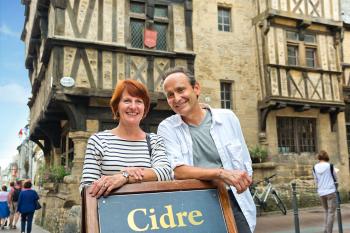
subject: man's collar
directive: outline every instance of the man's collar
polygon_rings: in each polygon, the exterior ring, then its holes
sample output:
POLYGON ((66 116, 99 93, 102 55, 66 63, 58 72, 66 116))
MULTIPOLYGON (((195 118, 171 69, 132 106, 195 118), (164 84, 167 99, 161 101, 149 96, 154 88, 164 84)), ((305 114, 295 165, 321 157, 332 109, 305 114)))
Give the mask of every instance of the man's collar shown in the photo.
MULTIPOLYGON (((204 103, 200 103, 200 107, 204 109, 208 109, 210 112, 212 116, 212 122, 216 124, 222 124, 222 121, 221 121, 219 116, 213 110, 209 105, 204 103)), ((174 127, 178 127, 184 124, 189 125, 185 122, 184 122, 181 116, 182 115, 176 114, 175 117, 174 127)))

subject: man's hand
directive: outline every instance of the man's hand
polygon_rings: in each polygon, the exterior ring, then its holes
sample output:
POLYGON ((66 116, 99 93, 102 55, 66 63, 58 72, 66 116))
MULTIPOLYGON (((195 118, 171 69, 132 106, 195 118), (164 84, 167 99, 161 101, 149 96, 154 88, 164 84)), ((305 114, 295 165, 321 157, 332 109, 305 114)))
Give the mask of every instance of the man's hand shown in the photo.
POLYGON ((234 186, 236 188, 237 192, 237 193, 241 193, 245 191, 250 185, 252 183, 252 179, 248 174, 247 172, 239 170, 232 170, 220 169, 219 174, 219 179, 226 183, 228 185, 234 186))

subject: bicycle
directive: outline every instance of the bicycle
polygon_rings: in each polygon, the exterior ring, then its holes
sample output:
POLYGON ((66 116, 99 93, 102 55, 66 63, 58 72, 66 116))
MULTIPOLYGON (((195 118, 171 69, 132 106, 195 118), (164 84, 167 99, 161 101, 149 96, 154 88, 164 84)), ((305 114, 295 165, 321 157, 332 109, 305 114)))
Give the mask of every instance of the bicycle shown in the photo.
MULTIPOLYGON (((270 180, 277 175, 275 174, 269 177, 266 177, 262 180, 255 183, 251 185, 251 190, 253 198, 254 201, 256 206, 259 210, 260 212, 261 208, 266 211, 267 203, 267 199, 271 193, 272 197, 280 211, 281 211, 283 215, 286 215, 287 211, 285 205, 282 201, 277 192, 274 188, 270 180), (256 188, 256 186, 263 181, 265 185, 263 190, 260 194, 256 188)), ((258 215, 261 215, 261 211, 260 214, 258 215)))

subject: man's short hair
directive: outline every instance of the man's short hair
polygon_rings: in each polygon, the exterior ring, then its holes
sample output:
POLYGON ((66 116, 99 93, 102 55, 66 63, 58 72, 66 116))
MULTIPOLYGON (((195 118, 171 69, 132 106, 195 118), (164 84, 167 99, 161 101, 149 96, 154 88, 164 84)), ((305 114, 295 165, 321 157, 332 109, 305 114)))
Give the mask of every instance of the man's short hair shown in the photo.
POLYGON ((329 161, 329 157, 328 153, 324 150, 321 150, 318 154, 317 156, 318 160, 327 161, 327 162, 329 161))
POLYGON ((23 188, 31 188, 32 186, 32 184, 30 180, 27 180, 25 181, 23 186, 25 187, 23 188))
POLYGON ((163 81, 169 76, 172 74, 177 73, 182 73, 188 78, 189 82, 193 88, 195 86, 196 80, 193 73, 185 67, 179 66, 174 67, 170 68, 163 73, 162 78, 163 81))

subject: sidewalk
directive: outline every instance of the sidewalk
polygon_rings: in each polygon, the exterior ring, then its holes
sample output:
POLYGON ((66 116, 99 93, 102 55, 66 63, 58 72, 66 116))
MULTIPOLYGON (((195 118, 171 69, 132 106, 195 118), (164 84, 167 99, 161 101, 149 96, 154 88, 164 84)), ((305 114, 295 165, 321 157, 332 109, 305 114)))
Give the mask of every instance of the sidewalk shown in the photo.
MULTIPOLYGON (((20 227, 21 229, 20 223, 21 225, 20 220, 19 220, 16 226, 18 228, 16 229, 9 229, 5 228, 4 230, 0 230, 0 232, 18 233, 20 233, 20 227)), ((33 221, 32 232, 33 233, 50 233, 50 232, 45 230, 39 226, 35 225, 33 221)))
MULTIPOLYGON (((278 212, 270 214, 263 213, 263 216, 257 217, 257 226, 254 233, 295 233, 294 216, 293 210, 288 210, 285 216, 278 212)), ((323 222, 324 212, 322 207, 312 207, 314 208, 299 209, 299 218, 300 232, 305 233, 322 233, 323 227, 323 222)), ((341 209, 343 228, 343 233, 350 232, 350 203, 346 203, 341 205, 341 209)), ((333 233, 338 233, 338 227, 337 218, 335 217, 334 225, 333 229, 333 233)))

